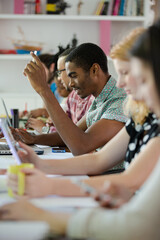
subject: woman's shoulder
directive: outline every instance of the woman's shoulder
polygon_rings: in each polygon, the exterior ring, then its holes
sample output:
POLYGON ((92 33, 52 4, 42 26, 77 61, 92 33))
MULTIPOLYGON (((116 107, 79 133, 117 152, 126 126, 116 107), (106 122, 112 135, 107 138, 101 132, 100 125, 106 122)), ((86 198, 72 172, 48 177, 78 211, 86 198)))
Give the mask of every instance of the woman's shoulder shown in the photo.
MULTIPOLYGON (((160 147, 160 132, 158 135, 150 139, 150 142, 149 140, 148 145, 154 147, 159 145, 160 147)), ((160 149, 160 148, 159 147, 159 149, 160 149)))

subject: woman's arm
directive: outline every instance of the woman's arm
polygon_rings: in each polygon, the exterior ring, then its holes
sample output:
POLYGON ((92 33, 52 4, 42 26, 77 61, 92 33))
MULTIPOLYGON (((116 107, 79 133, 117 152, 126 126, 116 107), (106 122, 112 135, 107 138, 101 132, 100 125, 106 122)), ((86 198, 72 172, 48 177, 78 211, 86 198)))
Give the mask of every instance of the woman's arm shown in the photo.
POLYGON ((134 191, 135 191, 141 187, 141 186, 144 182, 149 176, 155 166, 160 155, 160 147, 159 149, 160 143, 160 138, 158 137, 154 137, 156 138, 151 139, 145 147, 135 158, 130 165, 127 170, 120 174, 118 174, 103 176, 92 177, 92 178, 86 180, 84 181, 94 187, 98 188, 101 187, 105 180, 108 180, 114 183, 117 183, 122 184, 134 191))
MULTIPOLYGON (((72 158, 58 160, 52 159, 48 160, 47 158, 44 162, 44 160, 38 159, 34 162, 35 166, 46 173, 51 174, 74 175, 72 174, 83 175, 81 174, 93 175, 100 174, 116 165, 120 162, 124 160, 127 147, 129 141, 129 137, 126 131, 125 126, 117 135, 98 152, 91 154, 92 153, 79 156, 72 158)), ((20 146, 26 150, 26 153, 20 152, 20 158, 25 162, 32 162, 31 157, 30 151, 31 151, 29 147, 21 143, 20 142, 20 146), (27 152, 28 156, 26 154, 27 152)))

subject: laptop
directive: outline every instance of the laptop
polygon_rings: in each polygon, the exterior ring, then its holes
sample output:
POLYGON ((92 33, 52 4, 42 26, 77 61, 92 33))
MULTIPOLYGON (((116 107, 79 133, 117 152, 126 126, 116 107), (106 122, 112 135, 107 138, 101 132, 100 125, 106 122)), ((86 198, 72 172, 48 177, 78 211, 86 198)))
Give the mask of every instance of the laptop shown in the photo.
POLYGON ((6 105, 3 98, 1 98, 1 101, 5 111, 7 122, 9 127, 10 126, 11 127, 12 126, 11 122, 7 109, 6 105))
POLYGON ((0 120, 0 126, 5 137, 11 151, 15 159, 17 164, 21 164, 21 161, 17 153, 18 149, 18 147, 16 141, 14 139, 10 129, 8 126, 6 119, 2 118, 0 120))
MULTIPOLYGON (((13 153, 11 146, 8 142, 8 139, 10 139, 10 142, 16 147, 18 147, 18 143, 15 141, 10 129, 8 125, 8 123, 7 119, 3 118, 0 118, 0 127, 8 144, 4 143, 5 142, 0 142, 0 155, 12 155, 13 153)), ((34 145, 30 147, 34 150, 34 151, 36 154, 41 155, 44 153, 44 152, 45 151, 40 148, 34 145)))

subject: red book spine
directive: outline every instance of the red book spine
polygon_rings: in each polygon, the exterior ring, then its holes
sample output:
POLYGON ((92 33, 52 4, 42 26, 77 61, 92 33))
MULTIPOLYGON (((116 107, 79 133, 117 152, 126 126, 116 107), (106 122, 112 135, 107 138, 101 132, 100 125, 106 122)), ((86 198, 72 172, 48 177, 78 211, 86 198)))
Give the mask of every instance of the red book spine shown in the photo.
POLYGON ((24 0, 14 0, 14 14, 23 14, 24 12, 24 0))
POLYGON ((120 0, 116 0, 114 6, 113 11, 113 15, 118 15, 120 4, 120 0))

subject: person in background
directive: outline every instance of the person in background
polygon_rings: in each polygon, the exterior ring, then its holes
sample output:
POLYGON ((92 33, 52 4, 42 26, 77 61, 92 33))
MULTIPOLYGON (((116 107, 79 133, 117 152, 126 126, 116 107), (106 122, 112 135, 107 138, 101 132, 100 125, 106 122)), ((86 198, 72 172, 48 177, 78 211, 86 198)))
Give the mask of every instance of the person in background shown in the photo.
POLYGON ((66 103, 66 112, 70 119, 76 124, 83 118, 88 111, 94 99, 94 97, 92 94, 84 98, 81 98, 77 93, 71 86, 70 79, 67 75, 65 67, 65 61, 68 56, 75 48, 70 48, 72 49, 68 49, 61 54, 58 59, 58 64, 57 62, 58 69, 57 74, 58 72, 58 80, 62 83, 66 90, 71 91, 71 92, 68 97, 66 103))
POLYGON ((37 63, 30 62, 27 66, 24 71, 35 88, 38 93, 45 93, 43 99, 52 120, 57 131, 56 133, 34 136, 30 136, 24 130, 18 130, 17 132, 20 136, 22 141, 31 144, 36 144, 55 145, 62 146, 66 145, 74 155, 78 155, 93 151, 101 147, 113 137, 124 125, 127 119, 123 112, 123 102, 126 97, 125 91, 116 87, 116 82, 110 74, 109 75, 107 64, 107 57, 100 47, 91 43, 84 43, 75 48, 67 57, 65 61, 65 69, 59 69, 63 75, 67 73, 70 79, 70 85, 77 93, 83 99, 92 94, 95 98, 86 115, 79 124, 75 125, 71 120, 64 112, 54 97, 46 84, 44 69, 38 57, 32 53, 32 55, 36 60, 37 63), (33 64, 35 69, 34 73, 29 71, 33 68, 33 64), (26 141, 26 136, 28 137, 26 141))
MULTIPOLYGON (((79 97, 77 93, 70 87, 70 80, 65 71, 66 70, 62 71, 62 69, 65 69, 65 60, 69 54, 74 48, 73 48, 65 50, 63 53, 62 52, 59 56, 57 64, 58 69, 56 73, 57 75, 56 80, 61 89, 64 88, 63 93, 65 91, 69 93, 67 98, 66 101, 61 103, 61 106, 64 110, 70 119, 76 124, 81 120, 88 110, 92 103, 94 99, 95 98, 91 95, 83 99, 79 97)), ((43 132, 44 134, 43 129, 45 129, 49 132, 44 132, 47 133, 55 132, 56 128, 53 125, 52 121, 49 117, 49 125, 45 128, 42 129, 42 134, 43 132)), ((31 124, 32 119, 30 120, 29 118, 28 123, 28 127, 34 127, 31 124)))
MULTIPOLYGON (((68 213, 51 213, 36 207, 27 201, 21 201, 1 207, 0 214, 2 220, 6 220, 10 219, 15 220, 42 220, 48 222, 51 230, 54 234, 66 235, 70 238, 76 239, 84 239, 88 238, 99 239, 109 239, 116 240, 120 239, 127 240, 141 240, 143 239, 148 240, 152 239, 156 240, 160 239, 159 223, 160 209, 160 204, 159 200, 160 194, 159 188, 160 174, 160 160, 156 166, 152 174, 143 186, 141 192, 133 197, 131 201, 119 209, 107 211, 103 208, 96 208, 82 209, 72 214, 68 213)), ((159 64, 160 58, 159 54, 160 50, 160 20, 152 26, 148 28, 136 42, 130 52, 131 54, 131 67, 132 75, 136 80, 137 87, 136 98, 137 99, 145 101, 148 106, 157 116, 160 120, 160 80, 159 82, 160 71, 159 64)), ((156 142, 157 148, 160 143, 160 138, 157 136, 156 142)))
MULTIPOLYGON (((58 55, 59 56, 65 49, 66 48, 60 47, 59 46, 59 50, 55 55, 46 53, 45 54, 41 54, 38 56, 42 63, 45 69, 47 82, 50 87, 51 90, 55 96, 59 103, 62 103, 63 99, 69 92, 67 93, 68 92, 65 93, 62 85, 60 86, 59 84, 59 88, 63 90, 57 89, 56 78, 58 77, 56 76, 58 55), (58 93, 61 91, 62 95, 58 93)), ((28 120, 26 124, 26 128, 30 128, 31 129, 36 130, 36 133, 45 133, 49 130, 49 126, 52 126, 53 124, 45 107, 45 106, 42 108, 40 108, 29 111, 31 112, 24 111, 20 113, 20 118, 25 119, 27 118, 28 120)), ((68 45, 67 45, 66 50, 70 46, 68 45)))
MULTIPOLYGON (((46 54, 41 54, 38 56, 42 63, 45 70, 46 76, 46 80, 51 89, 51 90, 55 95, 58 101, 62 102, 62 97, 58 95, 57 88, 55 81, 54 82, 55 73, 57 70, 57 63, 58 57, 61 52, 56 53, 58 54, 54 54, 56 55, 45 53, 46 54)), ((42 117, 47 118, 49 117, 49 115, 45 107, 44 108, 40 108, 32 110, 29 112, 25 113, 26 117, 29 118, 31 117, 32 118, 42 117)), ((23 118, 24 112, 22 112, 20 116, 20 118, 23 118)))
MULTIPOLYGON (((26 124, 26 128, 33 129, 38 133, 40 134, 42 133, 46 133, 50 131, 52 129, 53 132, 53 128, 56 132, 55 126, 54 128, 53 123, 50 117, 49 117, 44 121, 40 118, 42 117, 38 117, 36 118, 29 118, 26 124)), ((63 97, 63 100, 61 101, 61 105, 64 110, 65 112, 66 110, 66 104, 67 98, 71 91, 72 90, 66 90, 66 89, 63 85, 57 78, 58 77, 54 77, 54 81, 57 87, 57 91, 59 95, 59 96, 63 97)))
MULTIPOLYGON (((133 45, 135 41, 145 30, 141 28, 139 28, 134 30, 123 40, 111 50, 111 57, 112 57, 119 76, 117 81, 117 85, 124 88, 129 94, 126 107, 131 116, 126 125, 118 134, 97 153, 80 156, 75 158, 65 159, 60 161, 54 160, 48 160, 44 161, 40 159, 34 154, 32 152, 29 147, 22 145, 25 149, 27 153, 25 156, 22 152, 21 159, 25 162, 33 162, 35 166, 46 173, 53 174, 63 174, 72 175, 79 174, 96 175, 103 173, 124 160, 129 167, 123 173, 114 175, 91 177, 83 181, 98 189, 103 185, 104 181, 109 180, 115 183, 120 183, 130 188, 133 193, 142 185, 149 175, 157 162, 159 149, 157 147, 156 140, 158 125, 158 120, 153 114, 149 113, 149 108, 142 102, 133 100, 136 96, 136 83, 134 79, 131 75, 128 51, 133 45), (154 154, 154 157, 151 162, 150 157, 154 154), (151 142, 149 141, 153 138, 151 142)), ((76 195, 83 195, 80 192, 78 187, 74 185, 70 180, 62 179, 61 180, 49 179, 39 171, 34 169, 24 172, 29 175, 26 178, 30 184, 26 185, 26 192, 30 197, 37 196, 44 196, 48 194, 69 195, 69 194, 76 195), (37 187, 41 178, 42 183, 46 185, 44 189, 37 187), (36 190, 33 191, 32 186, 36 186, 36 190)), ((16 192, 17 183, 15 178, 10 177, 9 180, 10 187, 16 192)))

